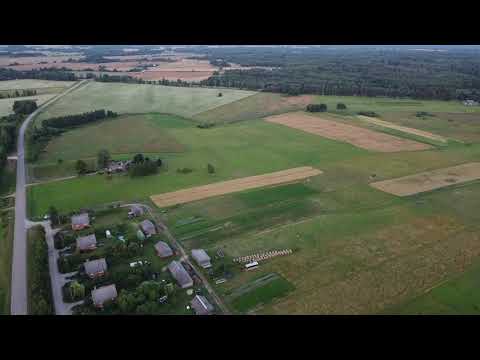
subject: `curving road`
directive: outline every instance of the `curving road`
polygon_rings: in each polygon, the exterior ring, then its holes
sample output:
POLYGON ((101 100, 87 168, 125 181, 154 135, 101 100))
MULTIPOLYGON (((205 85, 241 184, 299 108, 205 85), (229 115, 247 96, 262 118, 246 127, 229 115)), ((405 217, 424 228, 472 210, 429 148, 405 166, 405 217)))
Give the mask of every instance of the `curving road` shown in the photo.
POLYGON ((11 315, 28 315, 27 270, 26 217, 26 180, 24 150, 24 139, 26 130, 31 122, 39 112, 60 98, 84 84, 87 80, 83 80, 69 88, 64 92, 42 104, 36 111, 29 115, 22 125, 18 134, 17 154, 18 158, 17 163, 16 190, 15 199, 15 221, 12 266, 11 293, 11 315))

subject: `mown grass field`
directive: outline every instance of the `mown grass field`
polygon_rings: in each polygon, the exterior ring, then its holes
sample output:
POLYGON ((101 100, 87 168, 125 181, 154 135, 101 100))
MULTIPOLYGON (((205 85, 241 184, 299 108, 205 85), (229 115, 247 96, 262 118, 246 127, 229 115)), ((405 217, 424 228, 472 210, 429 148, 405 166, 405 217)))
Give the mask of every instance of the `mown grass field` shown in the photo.
POLYGON ((222 89, 174 87, 161 86, 157 85, 112 83, 90 82, 85 86, 67 95, 43 112, 38 119, 40 120, 52 117, 85 112, 103 108, 120 113, 148 113, 153 112, 168 113, 187 117, 225 104, 255 94, 255 92, 238 90, 222 89), (224 96, 218 97, 219 91, 224 96))

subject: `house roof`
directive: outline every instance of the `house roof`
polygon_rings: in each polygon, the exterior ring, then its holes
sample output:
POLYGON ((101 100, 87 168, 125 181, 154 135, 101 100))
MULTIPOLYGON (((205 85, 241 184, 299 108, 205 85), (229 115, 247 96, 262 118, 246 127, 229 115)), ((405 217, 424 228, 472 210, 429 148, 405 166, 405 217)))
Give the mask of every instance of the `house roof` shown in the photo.
POLYGON ((193 286, 193 280, 185 269, 180 262, 176 261, 172 261, 168 266, 168 268, 170 272, 175 279, 182 288, 187 287, 193 286))
POLYGON ((72 225, 89 225, 89 217, 88 213, 81 213, 83 214, 73 215, 71 218, 72 225))
POLYGON ((173 255, 173 251, 172 250, 168 244, 162 241, 160 241, 155 244, 155 248, 159 254, 160 257, 168 257, 173 255))
POLYGON ((130 207, 130 211, 134 213, 135 215, 139 215, 143 214, 143 208, 141 206, 135 205, 133 205, 130 207))
POLYGON ((115 284, 105 286, 101 287, 95 289, 91 291, 93 303, 96 305, 102 305, 107 301, 114 300, 117 296, 117 292, 115 284))
POLYGON ((202 249, 193 249, 191 253, 192 253, 192 257, 194 258, 197 263, 201 264, 210 262, 210 258, 206 252, 202 249))
POLYGON ((140 223, 140 227, 141 227, 143 231, 149 234, 157 234, 155 226, 149 219, 145 220, 140 223))
POLYGON ((105 258, 89 261, 86 261, 84 264, 85 272, 88 274, 95 274, 101 272, 103 272, 107 270, 107 264, 105 258))
POLYGON ((79 249, 87 249, 93 245, 97 245, 95 244, 97 243, 95 234, 90 234, 90 235, 79 237, 76 240, 76 244, 79 249))
POLYGON ((213 305, 203 296, 199 295, 197 295, 192 299, 191 303, 190 301, 192 307, 197 315, 206 315, 211 313, 214 309, 213 305))

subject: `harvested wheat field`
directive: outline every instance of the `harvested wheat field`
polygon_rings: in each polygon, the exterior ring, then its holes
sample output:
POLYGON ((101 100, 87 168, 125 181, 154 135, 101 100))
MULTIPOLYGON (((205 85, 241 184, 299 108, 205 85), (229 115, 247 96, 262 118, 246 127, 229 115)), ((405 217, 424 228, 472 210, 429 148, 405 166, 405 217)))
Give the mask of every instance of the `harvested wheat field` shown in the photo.
POLYGON ((398 196, 407 196, 436 189, 455 184, 476 180, 480 178, 480 162, 470 163, 420 173, 399 178, 371 183, 370 185, 375 188, 398 196))
POLYGON ((305 166, 266 174, 225 181, 187 189, 151 196, 151 200, 159 207, 166 207, 178 204, 186 203, 211 197, 223 195, 255 188, 292 182, 321 174, 323 171, 307 166, 305 166))
POLYGON ((364 149, 382 152, 389 152, 408 151, 423 150, 433 148, 429 145, 410 140, 405 139, 359 127, 353 126, 330 120, 321 119, 321 118, 302 113, 288 113, 267 117, 266 120, 270 122, 280 124, 335 140, 343 141, 364 149))
POLYGON ((416 129, 408 127, 397 125, 386 121, 366 116, 360 115, 357 117, 369 123, 380 126, 401 131, 407 133, 420 136, 429 139, 442 142, 447 142, 447 140, 443 137, 429 132, 416 129))

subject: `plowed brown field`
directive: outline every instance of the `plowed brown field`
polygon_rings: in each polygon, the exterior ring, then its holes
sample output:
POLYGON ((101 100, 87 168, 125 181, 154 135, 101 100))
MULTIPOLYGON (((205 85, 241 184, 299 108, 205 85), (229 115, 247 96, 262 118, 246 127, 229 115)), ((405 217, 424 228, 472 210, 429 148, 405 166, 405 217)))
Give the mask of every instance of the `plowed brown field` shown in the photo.
POLYGON ((477 163, 469 163, 420 173, 399 178, 371 183, 371 186, 380 190, 386 192, 399 196, 406 196, 428 191, 448 186, 454 184, 462 183, 475 180, 480 178, 480 163, 476 162, 477 163))
POLYGON ((292 182, 321 174, 323 171, 307 166, 260 175, 225 181, 167 193, 150 196, 151 200, 159 207, 166 207, 170 206, 222 195, 230 193, 242 191, 255 188, 292 182))
POLYGON ((332 139, 347 142, 358 147, 383 152, 387 152, 408 151, 423 150, 431 148, 429 145, 405 139, 359 127, 353 126, 330 120, 321 119, 321 118, 302 113, 288 113, 267 117, 266 120, 270 122, 284 125, 310 133, 332 139))

